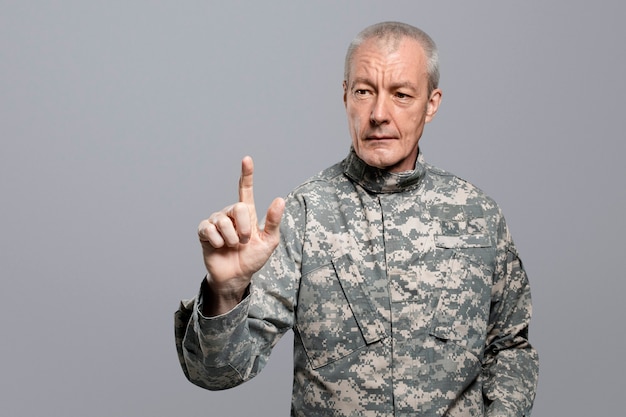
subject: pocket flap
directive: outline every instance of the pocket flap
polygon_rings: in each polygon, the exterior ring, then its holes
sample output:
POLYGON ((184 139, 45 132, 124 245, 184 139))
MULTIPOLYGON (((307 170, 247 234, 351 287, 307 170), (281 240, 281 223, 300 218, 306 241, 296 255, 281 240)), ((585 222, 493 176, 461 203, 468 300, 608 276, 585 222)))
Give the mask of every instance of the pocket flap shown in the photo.
POLYGON ((383 324, 369 297, 363 287, 365 284, 361 275, 356 265, 348 255, 345 255, 332 261, 336 273, 339 279, 340 284, 353 313, 356 321, 367 344, 371 344, 384 338, 385 332, 383 324))
POLYGON ((465 248, 488 247, 492 246, 489 236, 482 234, 466 234, 464 235, 435 235, 435 246, 442 248, 465 248))

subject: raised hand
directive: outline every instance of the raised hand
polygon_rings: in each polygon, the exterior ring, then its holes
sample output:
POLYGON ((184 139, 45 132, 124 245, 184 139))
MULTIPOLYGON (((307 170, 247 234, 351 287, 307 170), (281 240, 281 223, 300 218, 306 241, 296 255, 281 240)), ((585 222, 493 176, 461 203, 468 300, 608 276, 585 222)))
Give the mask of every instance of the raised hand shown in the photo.
POLYGON ((274 199, 267 211, 264 229, 259 228, 253 193, 253 176, 254 168, 252 158, 246 156, 242 161, 241 176, 239 182, 239 202, 229 206, 218 212, 214 213, 207 219, 201 222, 198 228, 198 235, 202 247, 205 265, 208 272, 207 280, 210 291, 210 300, 205 300, 205 314, 215 315, 227 312, 240 302, 251 279, 252 275, 264 265, 278 244, 279 240, 279 226, 284 208, 284 201, 280 198, 274 199))

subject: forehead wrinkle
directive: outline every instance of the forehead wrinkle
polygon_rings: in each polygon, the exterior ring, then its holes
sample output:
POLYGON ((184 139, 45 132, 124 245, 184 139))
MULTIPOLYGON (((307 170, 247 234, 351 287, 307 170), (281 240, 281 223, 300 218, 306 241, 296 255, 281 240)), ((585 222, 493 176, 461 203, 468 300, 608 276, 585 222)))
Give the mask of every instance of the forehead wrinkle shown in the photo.
POLYGON ((371 86, 396 90, 400 88, 409 88, 413 91, 421 91, 421 80, 427 78, 426 68, 419 68, 423 60, 420 56, 408 55, 414 57, 408 61, 417 60, 417 68, 413 68, 411 64, 407 64, 407 52, 401 52, 400 44, 402 39, 394 39, 395 43, 387 41, 380 43, 373 39, 368 46, 367 42, 360 46, 355 52, 351 67, 350 87, 358 83, 363 83, 371 86))

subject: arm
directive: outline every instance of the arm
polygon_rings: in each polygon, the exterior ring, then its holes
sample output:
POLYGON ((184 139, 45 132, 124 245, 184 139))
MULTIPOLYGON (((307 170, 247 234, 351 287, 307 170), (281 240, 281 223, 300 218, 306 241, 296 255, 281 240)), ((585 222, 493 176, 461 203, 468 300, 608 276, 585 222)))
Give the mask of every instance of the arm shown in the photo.
POLYGON ((251 379, 261 371, 269 358, 272 349, 282 335, 293 326, 299 272, 298 261, 291 258, 285 248, 297 238, 286 225, 281 235, 281 243, 263 268, 253 276, 251 284, 241 303, 225 314, 214 317, 206 317, 202 313, 207 283, 204 279, 199 294, 195 299, 183 302, 176 314, 176 343, 181 366, 187 378, 193 383, 204 388, 215 390, 230 388, 251 379))
MULTIPOLYGON (((203 345, 203 339, 211 341, 212 345, 225 352, 226 346, 225 341, 218 336, 235 333, 242 315, 233 313, 227 315, 231 318, 229 323, 235 327, 227 332, 219 332, 226 327, 230 327, 227 319, 223 318, 213 320, 203 317, 198 308, 197 300, 201 299, 201 295, 194 299, 182 301, 179 308, 175 314, 175 335, 177 352, 180 364, 186 378, 194 384, 204 388, 213 390, 224 389, 237 385, 242 382, 240 376, 229 367, 227 362, 220 365, 217 361, 207 357, 203 352, 211 352, 217 350, 203 345), (210 322, 214 322, 213 327, 210 322), (211 361, 214 365, 210 365, 211 361)), ((240 308, 245 308, 242 303, 240 308)))
POLYGON ((529 416, 532 409, 538 377, 538 354, 528 341, 528 328, 532 312, 530 289, 527 277, 517 253, 508 233, 506 226, 501 226, 505 237, 501 242, 499 249, 500 260, 493 288, 492 305, 488 334, 484 371, 485 381, 483 390, 486 397, 488 406, 486 416, 492 417, 509 416, 529 416))
POLYGON ((227 314, 215 317, 205 317, 201 312, 203 301, 203 293, 206 289, 207 283, 203 280, 202 287, 196 299, 182 302, 180 307, 175 316, 175 322, 176 344, 179 360, 184 373, 188 380, 198 386, 212 390, 226 389, 240 384, 246 379, 243 370, 247 365, 252 354, 251 349, 254 344, 248 336, 249 332, 246 321, 247 312, 249 307, 249 296, 227 314))
POLYGON ((282 199, 276 199, 268 211, 265 224, 262 230, 258 227, 252 191, 252 160, 246 157, 242 162, 242 173, 239 186, 240 201, 211 216, 200 224, 198 232, 208 273, 196 298, 182 303, 175 316, 176 345, 181 366, 187 378, 194 384, 212 390, 229 388, 250 379, 262 369, 273 347, 280 337, 292 324, 293 308, 289 303, 293 298, 288 295, 290 280, 275 280, 274 277, 287 275, 282 264, 284 250, 275 250, 280 238, 279 226, 284 206, 282 199), (269 282, 276 291, 265 291, 269 282))

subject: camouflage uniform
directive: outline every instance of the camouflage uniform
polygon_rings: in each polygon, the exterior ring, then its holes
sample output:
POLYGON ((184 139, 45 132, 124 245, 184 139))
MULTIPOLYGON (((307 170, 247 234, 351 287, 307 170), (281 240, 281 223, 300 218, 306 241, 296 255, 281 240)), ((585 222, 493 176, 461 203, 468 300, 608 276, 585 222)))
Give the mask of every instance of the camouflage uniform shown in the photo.
POLYGON ((211 319, 201 316, 202 293, 194 300, 184 301, 176 315, 176 342, 182 367, 189 381, 211 390, 233 387, 255 376, 264 366, 274 345, 287 330, 294 330, 294 372, 292 416, 530 416, 538 374, 538 356, 527 340, 531 306, 528 281, 502 215, 496 203, 466 181, 425 163, 420 153, 415 171, 395 175, 369 167, 351 151, 345 160, 305 182, 289 196, 281 225, 281 243, 263 268, 254 276, 248 295, 232 312, 211 319))

